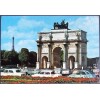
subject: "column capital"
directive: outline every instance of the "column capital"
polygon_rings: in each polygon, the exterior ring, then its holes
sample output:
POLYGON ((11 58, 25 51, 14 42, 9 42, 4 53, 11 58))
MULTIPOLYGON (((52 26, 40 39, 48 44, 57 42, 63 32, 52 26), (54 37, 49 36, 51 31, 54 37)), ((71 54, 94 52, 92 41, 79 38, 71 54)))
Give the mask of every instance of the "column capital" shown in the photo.
POLYGON ((69 45, 67 43, 63 43, 64 47, 65 46, 69 45))
POLYGON ((48 43, 49 48, 51 45, 51 43, 48 43))
POLYGON ((42 45, 39 43, 37 43, 37 46, 40 47, 42 45))
POLYGON ((78 48, 79 44, 78 43, 75 44, 78 48))
POLYGON ((63 45, 66 45, 68 43, 63 43, 63 45))

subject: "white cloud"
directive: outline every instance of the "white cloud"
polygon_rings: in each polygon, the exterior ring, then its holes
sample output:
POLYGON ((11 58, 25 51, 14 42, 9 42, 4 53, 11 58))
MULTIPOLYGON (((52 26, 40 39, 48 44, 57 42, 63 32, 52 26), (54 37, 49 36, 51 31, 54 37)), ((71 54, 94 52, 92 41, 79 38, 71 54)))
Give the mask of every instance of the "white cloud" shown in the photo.
POLYGON ((71 29, 81 29, 87 32, 87 37, 88 43, 87 48, 88 50, 87 49, 88 52, 87 53, 88 57, 92 57, 95 56, 93 57, 99 56, 99 17, 97 16, 83 16, 85 17, 81 16, 83 17, 80 16, 79 18, 75 20, 70 22, 69 26, 73 28, 71 29))
POLYGON ((4 38, 10 38, 14 36, 15 33, 16 35, 16 27, 14 26, 8 26, 7 30, 5 30, 1 32, 1 36, 4 38))
POLYGON ((11 49, 12 51, 12 43, 10 42, 6 43, 1 44, 1 49, 10 51, 11 49))
POLYGON ((2 33, 2 37, 5 38, 12 38, 14 36, 17 38, 25 38, 27 35, 27 38, 34 37, 34 34, 36 38, 37 31, 32 31, 35 29, 33 28, 38 28, 42 27, 42 30, 45 28, 43 27, 48 28, 49 24, 48 26, 44 21, 38 21, 31 19, 26 18, 28 17, 21 17, 21 19, 17 22, 16 26, 9 26, 6 28, 8 29, 1 32, 2 33))
POLYGON ((17 51, 20 51, 21 50, 21 48, 26 48, 29 49, 29 52, 31 50, 31 51, 36 51, 36 47, 35 47, 36 46, 36 41, 35 40, 21 40, 16 43, 16 46, 15 46, 17 51), (35 48, 34 47, 35 47, 35 48))
POLYGON ((91 16, 83 17, 79 16, 81 17, 76 20, 71 22, 70 23, 70 27, 72 27, 76 29, 82 29, 88 32, 92 32, 90 33, 87 34, 91 34, 89 35, 96 33, 94 34, 98 34, 99 30, 99 17, 97 16, 91 16))
POLYGON ((20 46, 30 45, 31 43, 31 45, 35 43, 35 41, 33 40, 20 40, 17 45, 20 46))
MULTIPOLYGON (((22 48, 26 48, 30 51, 37 51, 36 42, 35 40, 21 40, 17 42, 16 42, 15 46, 15 50, 19 52, 21 49, 22 48)), ((8 51, 12 50, 12 43, 10 42, 6 43, 3 43, 1 46, 1 50, 3 47, 4 50, 8 50, 8 51)))
POLYGON ((1 36, 1 40, 4 41, 4 40, 8 43, 3 43, 2 41, 2 49, 9 50, 13 49, 12 48, 12 38, 14 35, 15 39, 15 49, 16 51, 20 51, 21 48, 28 48, 30 50, 37 51, 36 48, 37 48, 36 44, 35 40, 36 41, 38 37, 37 30, 35 29, 37 31, 34 31, 34 28, 41 28, 43 30, 44 27, 48 27, 48 25, 43 21, 37 21, 32 19, 28 19, 28 17, 21 17, 21 18, 16 24, 16 26, 9 26, 8 25, 7 30, 4 30, 0 33, 2 33, 1 36))
POLYGON ((7 30, 2 31, 1 38, 2 41, 0 42, 2 42, 1 49, 10 50, 12 49, 12 38, 14 35, 15 39, 15 49, 16 51, 20 51, 21 48, 28 48, 30 50, 37 51, 36 48, 37 50, 36 42, 37 36, 37 34, 38 36, 37 31, 33 31, 35 27, 36 29, 38 26, 38 28, 42 26, 42 27, 46 27, 49 26, 42 21, 37 21, 29 19, 26 17, 21 17, 21 19, 17 22, 16 26, 9 26, 8 25, 7 30), (6 42, 8 43, 4 43, 4 41, 6 42))
POLYGON ((41 27, 42 25, 42 27, 47 25, 44 23, 46 22, 41 21, 37 21, 30 19, 25 18, 27 17, 22 17, 18 22, 17 26, 18 26, 19 29, 23 29, 27 28, 27 29, 31 28, 31 29, 35 27, 41 27))
POLYGON ((6 38, 4 39, 9 39, 9 40, 14 36, 16 41, 16 39, 33 39, 37 38, 37 34, 38 36, 37 32, 35 32, 31 30, 28 32, 20 32, 16 30, 11 31, 13 30, 9 30, 7 31, 2 31, 1 37, 2 39, 6 38))

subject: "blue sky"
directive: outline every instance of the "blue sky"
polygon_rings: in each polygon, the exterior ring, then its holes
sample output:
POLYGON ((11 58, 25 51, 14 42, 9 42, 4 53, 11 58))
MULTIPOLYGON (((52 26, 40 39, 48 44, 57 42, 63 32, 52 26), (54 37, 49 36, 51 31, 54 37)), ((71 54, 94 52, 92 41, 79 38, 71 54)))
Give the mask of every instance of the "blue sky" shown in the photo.
POLYGON ((37 45, 36 41, 38 37, 38 34, 36 33, 43 31, 50 31, 50 29, 53 29, 53 24, 54 22, 58 22, 60 23, 64 18, 66 22, 69 22, 69 28, 73 30, 76 29, 81 29, 87 32, 87 41, 88 39, 87 48, 87 57, 91 58, 100 56, 99 55, 99 17, 97 16, 2 16, 1 21, 1 49, 4 50, 11 50, 12 48, 12 38, 14 35, 15 39, 15 49, 18 53, 21 49, 22 48, 28 48, 30 52, 31 51, 36 51, 37 53, 37 45))

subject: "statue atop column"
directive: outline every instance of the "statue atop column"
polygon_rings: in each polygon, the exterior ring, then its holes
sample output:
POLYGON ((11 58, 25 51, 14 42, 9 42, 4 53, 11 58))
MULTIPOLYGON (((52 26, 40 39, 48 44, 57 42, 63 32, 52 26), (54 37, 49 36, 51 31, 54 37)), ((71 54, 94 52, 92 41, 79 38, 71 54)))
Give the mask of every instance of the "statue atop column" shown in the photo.
POLYGON ((57 23, 59 22, 54 22, 54 29, 66 29, 70 30, 68 27, 68 22, 66 23, 65 24, 65 20, 62 20, 61 24, 57 23))

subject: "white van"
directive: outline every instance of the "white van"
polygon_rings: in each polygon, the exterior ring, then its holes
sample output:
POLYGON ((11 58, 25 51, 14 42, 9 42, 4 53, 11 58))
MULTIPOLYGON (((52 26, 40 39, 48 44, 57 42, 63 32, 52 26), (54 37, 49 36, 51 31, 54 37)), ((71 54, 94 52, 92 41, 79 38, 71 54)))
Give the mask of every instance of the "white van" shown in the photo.
POLYGON ((30 75, 33 77, 57 77, 62 75, 60 74, 55 74, 53 70, 46 69, 42 70, 37 74, 30 75))
POLYGON ((11 68, 13 69, 5 69, 3 70, 5 71, 1 72, 1 76, 24 76, 25 74, 20 71, 22 70, 15 68, 11 68))

